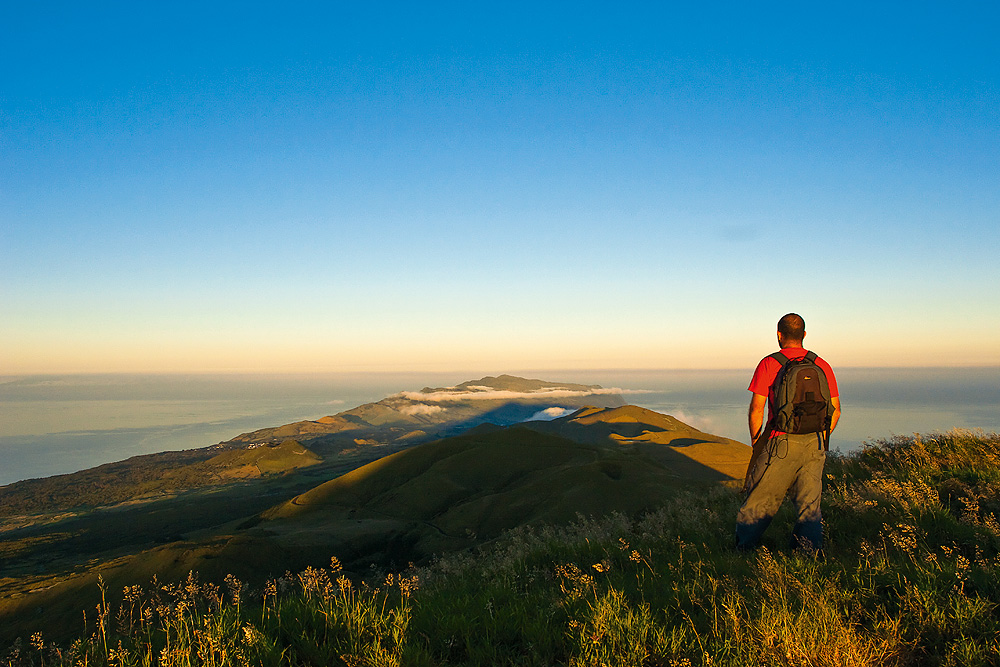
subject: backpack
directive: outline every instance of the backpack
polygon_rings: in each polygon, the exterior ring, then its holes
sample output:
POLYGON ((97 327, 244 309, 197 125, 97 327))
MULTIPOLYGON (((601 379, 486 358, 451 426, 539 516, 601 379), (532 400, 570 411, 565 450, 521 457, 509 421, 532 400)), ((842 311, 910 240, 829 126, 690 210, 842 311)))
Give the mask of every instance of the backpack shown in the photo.
POLYGON ((802 358, 790 359, 781 352, 777 352, 769 356, 780 363, 782 367, 776 378, 774 386, 774 415, 770 428, 777 431, 792 434, 819 433, 823 435, 822 443, 826 451, 829 447, 830 427, 833 410, 829 385, 825 373, 816 363, 817 355, 809 350, 802 358))

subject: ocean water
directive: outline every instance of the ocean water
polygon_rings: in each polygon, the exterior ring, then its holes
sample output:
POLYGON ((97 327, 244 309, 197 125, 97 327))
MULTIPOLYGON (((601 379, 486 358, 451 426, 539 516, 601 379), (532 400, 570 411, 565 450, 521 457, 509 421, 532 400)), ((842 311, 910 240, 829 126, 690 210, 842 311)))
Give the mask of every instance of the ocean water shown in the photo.
MULTIPOLYGON (((426 386, 449 386, 484 375, 473 373, 371 373, 324 375, 88 375, 0 377, 0 485, 24 479, 67 473, 141 454, 207 446, 259 428, 329 415, 404 390, 416 390, 426 386)), ((953 369, 838 369, 843 415, 830 447, 845 453, 856 449, 864 442, 893 436, 946 431, 957 428, 1000 432, 1000 367, 953 369)), ((746 442, 747 386, 752 369, 687 371, 521 371, 514 374, 556 381, 576 382, 621 388, 628 402, 671 415, 702 430, 746 442)))

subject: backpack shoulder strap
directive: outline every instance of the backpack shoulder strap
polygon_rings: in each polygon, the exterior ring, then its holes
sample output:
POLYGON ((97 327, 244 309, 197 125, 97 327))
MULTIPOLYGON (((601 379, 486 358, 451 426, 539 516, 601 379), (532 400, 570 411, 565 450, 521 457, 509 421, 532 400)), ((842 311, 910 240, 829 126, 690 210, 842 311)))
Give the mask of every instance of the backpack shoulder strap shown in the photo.
POLYGON ((787 356, 782 353, 783 352, 778 351, 768 356, 776 361, 780 364, 783 369, 790 360, 787 356))
POLYGON ((812 351, 807 351, 806 355, 804 355, 804 358, 809 361, 815 363, 818 357, 818 355, 812 351))

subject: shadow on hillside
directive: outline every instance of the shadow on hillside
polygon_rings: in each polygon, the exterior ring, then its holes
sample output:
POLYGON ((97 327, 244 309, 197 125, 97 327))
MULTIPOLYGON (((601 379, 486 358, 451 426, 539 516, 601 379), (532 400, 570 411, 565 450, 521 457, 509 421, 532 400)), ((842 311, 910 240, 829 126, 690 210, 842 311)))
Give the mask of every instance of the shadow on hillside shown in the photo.
POLYGON ((441 437, 446 437, 458 435, 483 424, 492 424, 498 426, 510 426, 524 422, 547 408, 558 407, 573 411, 596 404, 600 407, 617 407, 624 402, 612 400, 612 395, 602 396, 592 396, 588 395, 582 400, 578 398, 556 399, 541 402, 535 401, 523 401, 513 400, 493 409, 467 419, 450 423, 436 433, 441 437))
MULTIPOLYGON (((617 512, 633 517, 654 509, 692 487, 733 481, 734 477, 671 446, 652 443, 627 444, 583 442, 519 425, 496 431, 475 432, 408 449, 323 484, 260 516, 261 520, 245 523, 244 527, 263 530, 279 542, 298 549, 333 550, 345 563, 355 558, 378 564, 422 562, 436 554, 464 548, 496 538, 505 531, 525 525, 565 524, 580 518, 617 512)), ((684 450, 693 446, 724 448, 728 445, 684 438, 684 450)))
POLYGON ((701 444, 712 444, 712 441, 698 438, 681 437, 671 440, 669 447, 686 447, 701 444))

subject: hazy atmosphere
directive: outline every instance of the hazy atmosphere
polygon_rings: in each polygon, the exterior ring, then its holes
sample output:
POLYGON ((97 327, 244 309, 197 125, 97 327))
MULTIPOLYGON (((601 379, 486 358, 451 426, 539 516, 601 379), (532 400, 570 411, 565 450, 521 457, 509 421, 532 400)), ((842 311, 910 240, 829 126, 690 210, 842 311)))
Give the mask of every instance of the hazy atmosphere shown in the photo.
MULTIPOLYGON (((7 667, 254 665, 521 667, 616 665, 997 667, 1000 657, 1000 47, 998 3, 342 2, 36 2, 5 3, 0 19, 0 550, 0 665, 7 667), (801 313, 818 362, 772 359, 779 317, 801 313)), ((783 345, 797 347, 798 329, 783 327, 783 345)))
MULTIPOLYGON (((23 479, 66 473, 141 454, 208 446, 254 429, 306 419, 316 419, 400 392, 410 394, 423 386, 453 385, 468 378, 458 373, 422 373, 381 373, 274 375, 207 374, 34 376, 20 379, 0 377, 0 447, 6 464, 0 474, 0 485, 23 479)), ((843 369, 837 376, 845 398, 845 415, 831 439, 831 449, 841 452, 857 451, 867 441, 899 435, 940 432, 958 428, 1000 431, 1000 368, 978 369, 843 369)), ((703 431, 746 442, 749 370, 610 371, 606 370, 549 372, 557 380, 599 384, 637 405, 667 414, 703 431)), ((549 394, 556 417, 569 412, 559 394, 549 394)))
POLYGON ((772 348, 776 317, 792 309, 805 315, 812 345, 837 367, 992 365, 1000 363, 997 250, 1000 235, 997 8, 986 3, 706 4, 686 8, 664 3, 542 3, 473 6, 466 3, 42 3, 8 5, 0 28, 0 143, 0 373, 140 372, 430 371, 533 368, 749 368, 772 348))

